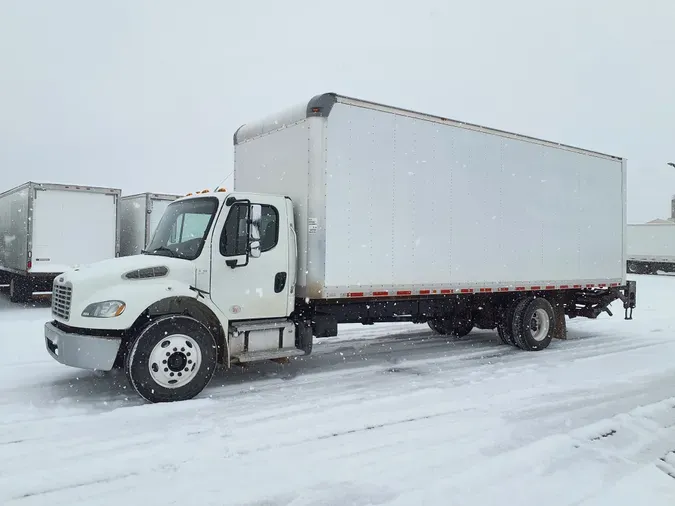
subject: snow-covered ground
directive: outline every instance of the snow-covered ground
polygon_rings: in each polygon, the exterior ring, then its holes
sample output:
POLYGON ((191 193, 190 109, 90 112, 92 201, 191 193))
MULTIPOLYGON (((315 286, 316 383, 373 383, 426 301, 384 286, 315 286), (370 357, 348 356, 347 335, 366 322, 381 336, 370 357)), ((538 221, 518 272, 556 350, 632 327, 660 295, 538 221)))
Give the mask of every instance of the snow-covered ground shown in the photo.
POLYGON ((314 355, 285 365, 267 363, 217 372, 210 386, 196 400, 173 404, 146 405, 128 387, 123 374, 90 372, 65 367, 52 360, 44 349, 41 325, 49 318, 48 300, 27 308, 15 308, 0 294, 0 343, 4 359, 0 372, 0 505, 289 505, 507 505, 674 505, 675 496, 675 313, 672 308, 675 277, 638 276, 638 307, 633 321, 624 321, 620 304, 613 305, 615 316, 569 322, 569 341, 556 341, 545 352, 527 353, 499 344, 493 332, 477 331, 456 343, 434 336, 425 325, 345 326, 340 337, 316 342, 314 355))

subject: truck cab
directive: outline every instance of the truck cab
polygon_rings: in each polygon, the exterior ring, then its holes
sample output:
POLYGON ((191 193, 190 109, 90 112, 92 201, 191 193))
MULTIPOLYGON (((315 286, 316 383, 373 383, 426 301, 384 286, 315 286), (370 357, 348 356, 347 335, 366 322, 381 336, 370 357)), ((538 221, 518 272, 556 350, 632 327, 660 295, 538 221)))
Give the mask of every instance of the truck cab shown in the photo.
POLYGON ((66 365, 88 369, 109 370, 115 367, 124 367, 129 380, 139 394, 151 402, 180 400, 194 397, 207 385, 217 364, 273 359, 311 353, 311 327, 294 316, 297 251, 293 204, 288 197, 273 195, 205 191, 176 200, 167 207, 150 242, 142 254, 118 258, 72 268, 56 278, 53 285, 52 320, 45 325, 46 346, 53 358, 66 365))

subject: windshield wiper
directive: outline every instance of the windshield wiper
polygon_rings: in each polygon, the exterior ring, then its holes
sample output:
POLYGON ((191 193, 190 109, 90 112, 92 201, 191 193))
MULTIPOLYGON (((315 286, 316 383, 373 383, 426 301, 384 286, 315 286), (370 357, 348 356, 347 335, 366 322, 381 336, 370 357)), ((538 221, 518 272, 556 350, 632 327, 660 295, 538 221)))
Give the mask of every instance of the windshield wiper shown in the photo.
POLYGON ((160 251, 169 253, 171 257, 176 257, 178 256, 175 251, 172 250, 164 246, 159 246, 161 247, 155 248, 151 251, 147 251, 147 253, 151 253, 152 254, 160 251))

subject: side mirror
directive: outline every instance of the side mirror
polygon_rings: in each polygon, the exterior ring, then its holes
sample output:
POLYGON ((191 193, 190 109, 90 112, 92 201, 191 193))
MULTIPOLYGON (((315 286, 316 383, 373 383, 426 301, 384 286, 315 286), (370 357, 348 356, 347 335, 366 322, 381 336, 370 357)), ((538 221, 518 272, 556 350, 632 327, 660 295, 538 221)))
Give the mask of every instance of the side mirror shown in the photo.
POLYGON ((261 237, 260 232, 260 225, 262 217, 262 206, 255 204, 250 206, 249 223, 249 255, 253 258, 259 258, 261 255, 261 248, 260 241, 261 237))
POLYGON ((249 253, 252 258, 258 258, 261 256, 261 252, 260 241, 258 240, 252 240, 249 245, 249 253))
POLYGON ((259 225, 261 221, 262 217, 262 206, 258 204, 254 204, 250 206, 250 212, 249 217, 251 225, 259 225))

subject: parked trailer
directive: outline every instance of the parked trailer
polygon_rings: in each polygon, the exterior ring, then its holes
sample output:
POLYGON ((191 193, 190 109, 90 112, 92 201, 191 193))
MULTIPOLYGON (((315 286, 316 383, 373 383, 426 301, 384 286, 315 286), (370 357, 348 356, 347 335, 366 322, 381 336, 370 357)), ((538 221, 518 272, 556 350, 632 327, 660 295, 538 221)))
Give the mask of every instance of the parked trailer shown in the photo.
POLYGON ((628 224, 627 229, 627 272, 639 274, 657 274, 658 271, 671 272, 675 271, 675 223, 649 223, 645 224, 628 224))
POLYGON ((427 324, 439 335, 461 337, 475 328, 496 329, 504 343, 529 351, 546 349, 553 337, 565 338, 565 316, 595 318, 620 298, 629 319, 635 306, 636 284, 625 280, 626 161, 621 158, 333 94, 326 94, 260 121, 242 126, 235 134, 234 190, 201 193, 171 202, 144 255, 110 260, 65 273, 54 284, 53 320, 45 324, 46 347, 55 359, 70 366, 106 370, 123 363, 129 381, 141 397, 153 402, 189 399, 206 387, 216 366, 310 354, 314 338, 336 336, 340 323, 414 322, 427 324))
POLYGON ((153 193, 141 193, 121 197, 120 202, 120 256, 127 256, 140 254, 150 240, 165 210, 170 203, 181 196, 176 195, 153 193))
POLYGON ((28 182, 0 195, 0 271, 10 286, 10 299, 14 302, 26 302, 35 291, 51 291, 53 278, 76 264, 90 263, 114 257, 119 253, 118 220, 118 200, 122 190, 98 187, 28 182))

